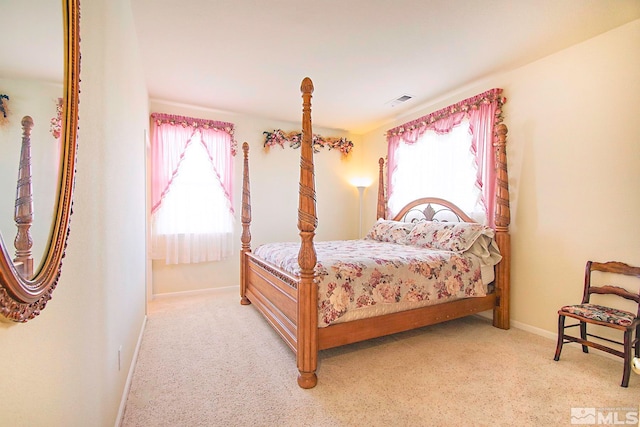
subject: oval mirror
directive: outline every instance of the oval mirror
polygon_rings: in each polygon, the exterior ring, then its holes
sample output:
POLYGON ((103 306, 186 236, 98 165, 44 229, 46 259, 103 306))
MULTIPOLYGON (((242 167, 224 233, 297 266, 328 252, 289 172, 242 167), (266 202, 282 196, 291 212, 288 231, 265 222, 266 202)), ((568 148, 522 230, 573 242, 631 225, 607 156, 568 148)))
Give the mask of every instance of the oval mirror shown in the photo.
POLYGON ((0 47, 0 154, 0 188, 5 189, 13 182, 13 191, 2 191, 0 206, 0 313, 4 318, 18 322, 25 322, 37 316, 50 300, 60 275, 69 228, 75 172, 80 61, 79 44, 79 0, 52 0, 40 1, 10 0, 3 8, 4 27, 13 37, 0 47), (7 213, 5 197, 12 197, 13 209, 7 213), (6 129, 20 129, 11 133, 6 129))

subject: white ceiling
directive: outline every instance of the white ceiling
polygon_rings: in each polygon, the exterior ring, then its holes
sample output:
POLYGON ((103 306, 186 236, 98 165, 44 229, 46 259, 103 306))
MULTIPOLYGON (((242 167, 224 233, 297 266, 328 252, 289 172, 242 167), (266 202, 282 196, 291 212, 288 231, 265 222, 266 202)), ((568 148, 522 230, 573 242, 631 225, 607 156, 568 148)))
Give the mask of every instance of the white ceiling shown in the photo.
POLYGON ((151 98, 240 113, 296 122, 301 118, 300 82, 307 75, 314 81, 313 116, 314 125, 362 133, 381 125, 398 115, 458 87, 494 73, 518 67, 640 17, 640 0, 260 0, 131 0, 151 98), (413 96, 413 100, 391 108, 387 102, 405 94, 413 96))
MULTIPOLYGON (((636 19, 640 18, 640 0, 215 0, 131 0, 133 14, 150 96, 156 99, 298 123, 301 117, 300 81, 308 75, 314 81, 313 116, 314 125, 362 133, 382 125, 396 117, 454 89, 492 74, 517 67, 636 19), (387 103, 401 95, 411 95, 412 99, 394 108, 387 103)), ((4 34, 25 34, 12 39, 22 43, 0 43, 0 78, 23 73, 46 75, 47 63, 56 63, 56 72, 49 72, 48 79, 61 71, 61 37, 55 36, 59 31, 43 22, 60 20, 38 0, 2 0, 1 12, 4 34), (21 69, 10 60, 27 56, 31 62, 21 69), (27 38, 31 43, 25 48, 27 38)), ((46 0, 54 6, 60 0, 46 0)))

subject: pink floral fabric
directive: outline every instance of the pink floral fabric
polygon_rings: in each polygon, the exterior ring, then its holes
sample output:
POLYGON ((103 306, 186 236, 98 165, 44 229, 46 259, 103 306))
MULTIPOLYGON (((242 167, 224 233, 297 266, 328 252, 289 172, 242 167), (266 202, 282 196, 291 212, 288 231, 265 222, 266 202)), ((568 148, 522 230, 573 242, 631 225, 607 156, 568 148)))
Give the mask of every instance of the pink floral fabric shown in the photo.
MULTIPOLYGON (((486 296, 481 277, 480 263, 476 258, 449 251, 434 251, 420 247, 362 239, 358 240, 314 242, 317 255, 316 280, 318 287, 319 327, 327 326, 350 310, 356 310, 378 304, 391 304, 399 302, 435 301, 456 298, 486 296)), ((300 271, 297 259, 300 246, 299 242, 265 244, 255 249, 254 253, 265 261, 298 276, 300 271)))
POLYGON ((482 234, 492 239, 495 234, 494 230, 487 226, 481 224, 461 222, 457 223, 429 221, 420 222, 412 229, 407 237, 407 243, 413 245, 438 250, 461 252, 468 250, 482 234))
POLYGON ((409 233, 414 227, 416 223, 379 219, 364 239, 375 240, 383 242, 387 242, 403 244, 407 244, 407 237, 409 233))
POLYGON ((581 304, 579 305, 572 305, 562 307, 561 311, 573 314, 590 319, 606 323, 614 324, 622 326, 630 326, 636 318, 635 314, 627 311, 617 309, 594 304, 581 304))

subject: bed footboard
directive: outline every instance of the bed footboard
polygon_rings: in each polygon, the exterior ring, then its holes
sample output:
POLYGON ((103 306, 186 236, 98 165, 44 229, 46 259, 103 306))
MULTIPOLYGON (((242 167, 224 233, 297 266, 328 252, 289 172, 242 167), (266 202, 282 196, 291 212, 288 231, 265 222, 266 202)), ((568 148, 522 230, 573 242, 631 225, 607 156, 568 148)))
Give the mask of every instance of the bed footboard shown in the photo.
POLYGON ((300 178, 298 220, 301 242, 298 258, 300 269, 300 277, 296 279, 271 267, 253 256, 250 247, 251 238, 249 229, 251 218, 248 159, 248 143, 243 143, 244 159, 244 174, 242 200, 242 238, 240 286, 241 304, 254 304, 296 354, 298 371, 298 385, 303 388, 313 388, 317 382, 316 374, 318 355, 318 323, 317 286, 314 282, 314 272, 316 261, 316 254, 313 242, 317 225, 311 121, 311 99, 313 91, 313 82, 308 78, 304 78, 300 88, 303 100, 302 135, 300 165, 300 178))
POLYGON ((260 260, 250 253, 245 253, 245 298, 253 304, 263 315, 294 352, 298 351, 296 345, 297 339, 296 335, 297 329, 296 323, 297 313, 297 282, 294 277, 277 270, 260 260))

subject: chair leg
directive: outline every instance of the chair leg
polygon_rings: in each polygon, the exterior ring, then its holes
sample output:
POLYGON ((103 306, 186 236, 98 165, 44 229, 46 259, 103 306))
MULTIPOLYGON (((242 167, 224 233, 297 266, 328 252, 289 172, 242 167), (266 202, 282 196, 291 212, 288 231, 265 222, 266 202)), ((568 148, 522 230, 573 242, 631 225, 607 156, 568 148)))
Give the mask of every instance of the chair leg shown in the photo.
POLYGON ((628 387, 629 380, 631 368, 631 350, 632 350, 631 346, 632 330, 628 328, 624 333, 624 361, 623 376, 621 386, 624 387, 628 387))
POLYGON ((558 335, 557 346, 555 352, 554 360, 557 361, 559 360, 563 345, 564 337, 564 332, 565 316, 561 315, 559 315, 558 322, 558 335))
POLYGON ((640 326, 639 324, 636 328, 635 337, 636 342, 635 345, 635 357, 640 357, 640 326))
MULTIPOLYGON (((587 339, 587 326, 586 322, 580 322, 580 335, 582 339, 586 341, 587 339)), ((582 345, 582 349, 584 353, 588 353, 588 346, 584 345, 582 345)))

